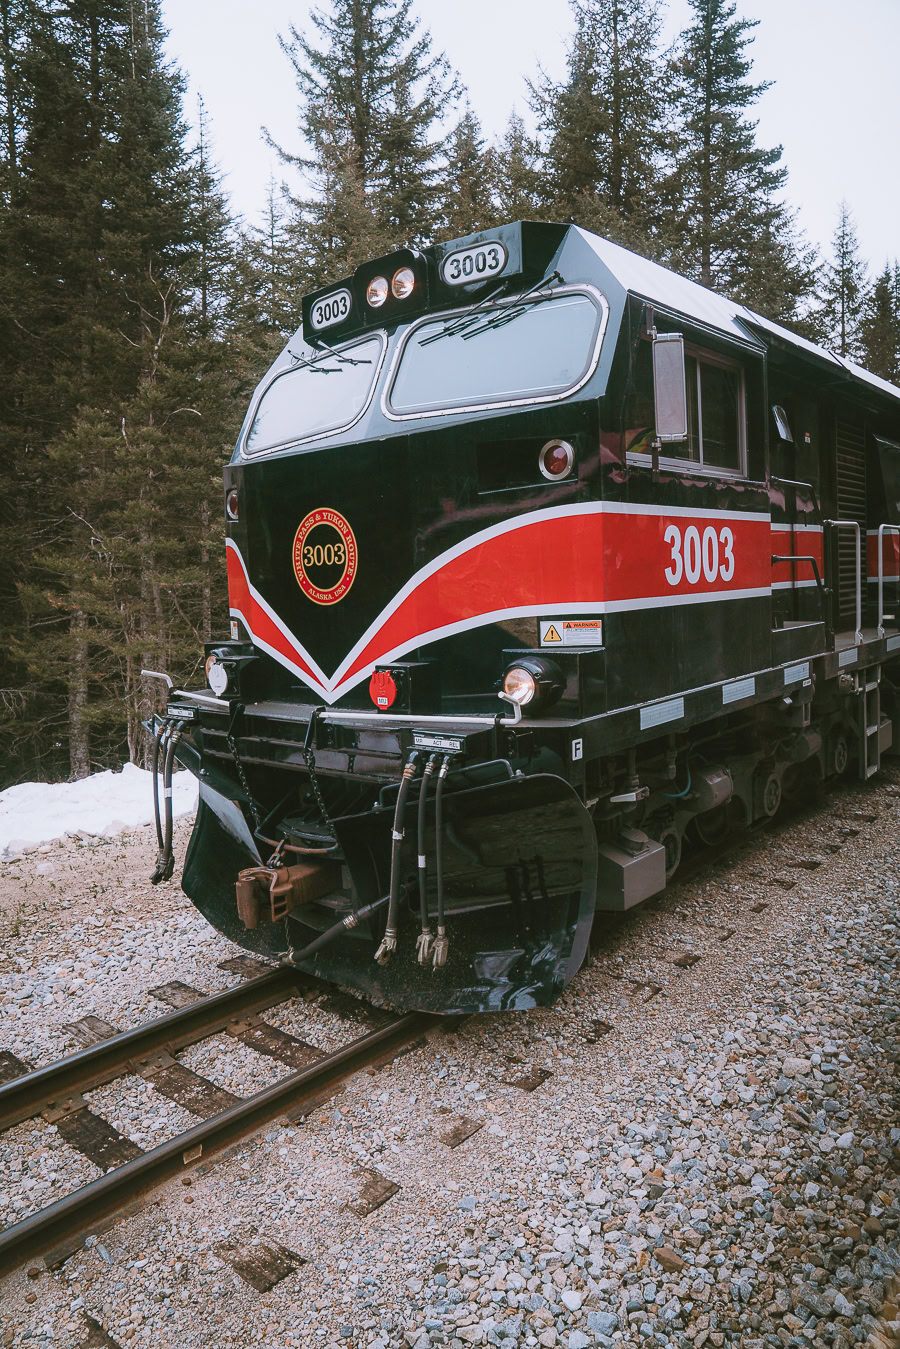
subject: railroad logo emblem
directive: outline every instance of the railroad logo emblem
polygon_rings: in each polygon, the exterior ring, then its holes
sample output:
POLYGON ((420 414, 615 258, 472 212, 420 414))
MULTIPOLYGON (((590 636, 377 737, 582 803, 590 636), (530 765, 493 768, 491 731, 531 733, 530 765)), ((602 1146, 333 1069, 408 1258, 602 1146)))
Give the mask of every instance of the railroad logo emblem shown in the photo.
POLYGON ((329 508, 318 508, 306 516, 296 531, 292 549, 292 560, 295 577, 303 593, 316 604, 325 605, 337 603, 345 597, 352 585, 356 575, 358 563, 358 552, 355 536, 348 522, 340 513, 329 508))

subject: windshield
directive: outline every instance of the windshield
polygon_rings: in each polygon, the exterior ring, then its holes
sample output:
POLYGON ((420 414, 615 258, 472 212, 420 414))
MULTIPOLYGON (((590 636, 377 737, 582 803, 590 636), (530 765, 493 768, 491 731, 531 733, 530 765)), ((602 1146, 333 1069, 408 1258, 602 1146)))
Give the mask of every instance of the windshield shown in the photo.
POLYGON ((246 438, 243 452, 254 454, 292 442, 349 426, 360 416, 369 401, 381 360, 383 341, 380 336, 374 336, 338 351, 310 352, 293 368, 277 376, 263 394, 246 438))
POLYGON ((396 415, 414 416, 436 411, 559 396, 581 384, 590 371, 597 356, 605 313, 602 303, 582 291, 558 293, 538 299, 512 301, 489 309, 472 325, 444 317, 419 324, 407 335, 389 394, 389 409, 396 415))

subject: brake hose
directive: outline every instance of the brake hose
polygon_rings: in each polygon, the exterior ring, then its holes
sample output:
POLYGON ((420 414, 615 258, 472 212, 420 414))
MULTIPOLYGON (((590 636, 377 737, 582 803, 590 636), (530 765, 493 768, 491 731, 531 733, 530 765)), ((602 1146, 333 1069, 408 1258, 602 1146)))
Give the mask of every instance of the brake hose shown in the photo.
POLYGON ((433 967, 437 969, 445 965, 448 957, 449 945, 444 922, 444 887, 442 845, 442 800, 444 783, 449 770, 451 755, 445 755, 439 771, 435 795, 435 861, 437 900, 437 933, 433 947, 433 967))
POLYGON ((420 964, 425 965, 430 957, 433 938, 428 918, 427 895, 427 859, 425 848, 427 793, 429 783, 439 755, 431 754, 423 771, 419 797, 417 828, 418 870, 421 930, 417 943, 417 957, 420 964))
POLYGON ((398 792, 393 824, 389 892, 389 906, 384 936, 375 954, 375 960, 382 965, 386 964, 397 948, 397 933, 400 880, 400 855, 404 836, 403 825, 407 798, 412 780, 415 774, 418 751, 412 751, 404 768, 398 792))

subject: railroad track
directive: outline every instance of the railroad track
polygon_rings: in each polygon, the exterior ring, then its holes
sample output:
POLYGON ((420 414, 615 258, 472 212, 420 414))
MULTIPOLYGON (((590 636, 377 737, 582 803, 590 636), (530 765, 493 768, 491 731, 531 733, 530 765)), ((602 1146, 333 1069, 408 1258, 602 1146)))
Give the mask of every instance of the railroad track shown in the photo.
MULTIPOLYGON (((177 981, 149 991, 176 1006, 174 1011, 124 1033, 96 1017, 86 1017, 68 1027, 86 1043, 82 1050, 35 1071, 7 1051, 0 1050, 0 1132, 38 1115, 54 1125, 68 1143, 107 1173, 0 1233, 0 1277, 39 1255, 54 1266, 78 1248, 92 1231, 104 1230, 147 1192, 190 1169, 287 1111, 297 1118, 329 1098, 343 1079, 364 1068, 388 1061, 436 1026, 459 1021, 415 1012, 390 1018, 296 970, 283 966, 249 978, 230 990, 207 996, 177 981), (200 1119, 196 1125, 146 1153, 91 1109, 84 1094, 122 1076, 136 1074, 200 1119), (270 1086, 246 1098, 237 1098, 176 1060, 177 1052, 222 1031, 293 1070, 270 1086), (297 994, 323 992, 339 1013, 354 1009, 383 1023, 329 1054, 265 1022, 260 1014, 297 994)), ((666 890, 668 897, 748 849, 840 803, 840 791, 799 802, 765 827, 691 852, 666 890)), ((604 947, 641 909, 618 915, 597 929, 596 946, 604 947)), ((249 974, 263 966, 248 957, 238 957, 223 966, 249 974)), ((860 811, 848 811, 841 818, 873 818, 860 811)), ((511 1084, 530 1090, 536 1082, 525 1079, 511 1084)))
POLYGON ((80 1247, 86 1237, 126 1211, 143 1195, 288 1111, 296 1118, 328 1099, 340 1082, 361 1069, 388 1061, 444 1019, 418 1012, 385 1018, 382 1024, 327 1054, 263 1021, 258 1013, 286 1001, 291 995, 325 986, 300 972, 282 966, 225 991, 207 997, 179 983, 155 991, 187 1005, 124 1033, 91 1016, 75 1024, 85 1040, 93 1035, 97 1041, 58 1062, 33 1070, 7 1051, 0 1051, 0 1132, 38 1115, 55 1125, 67 1142, 107 1173, 0 1233, 0 1277, 40 1255, 52 1266, 80 1247), (146 1152, 91 1110, 83 1093, 126 1075, 140 1075, 163 1094, 202 1118, 195 1126, 146 1152), (235 1097, 177 1061, 175 1052, 224 1030, 260 1053, 289 1065, 294 1070, 248 1098, 235 1097))

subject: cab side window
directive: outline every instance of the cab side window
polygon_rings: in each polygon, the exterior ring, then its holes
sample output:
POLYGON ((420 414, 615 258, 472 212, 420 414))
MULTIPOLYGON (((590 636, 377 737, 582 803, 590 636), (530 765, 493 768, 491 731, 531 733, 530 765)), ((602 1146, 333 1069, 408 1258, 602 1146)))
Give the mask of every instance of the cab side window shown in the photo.
MULTIPOLYGON (((695 347, 686 349, 686 381, 688 400, 688 438, 682 443, 664 445, 660 460, 689 463, 708 469, 738 474, 746 472, 746 422, 744 372, 738 362, 695 347)), ((629 455, 650 455, 655 431, 651 342, 641 341, 635 360, 631 390, 626 415, 626 445, 629 455)))

